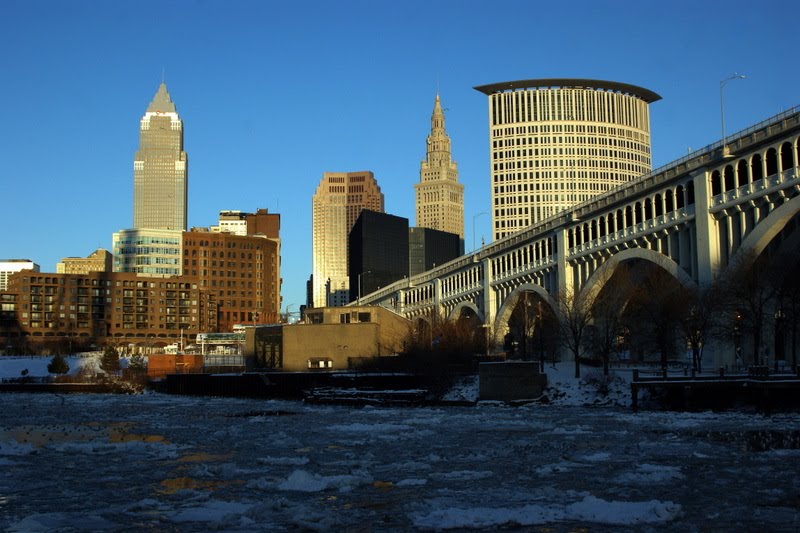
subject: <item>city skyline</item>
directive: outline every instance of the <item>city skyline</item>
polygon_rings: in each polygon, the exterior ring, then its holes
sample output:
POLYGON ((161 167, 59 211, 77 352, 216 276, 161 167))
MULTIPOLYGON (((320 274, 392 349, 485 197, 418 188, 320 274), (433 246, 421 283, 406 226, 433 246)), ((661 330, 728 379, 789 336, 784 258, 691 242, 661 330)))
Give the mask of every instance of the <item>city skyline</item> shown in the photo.
POLYGON ((14 78, 0 89, 8 108, 2 147, 5 214, 15 231, 4 231, 0 257, 29 258, 51 273, 62 256, 85 256, 98 247, 110 249, 112 232, 130 227, 133 158, 138 138, 133 127, 163 76, 186 124, 185 150, 192 155, 188 226, 213 225, 222 209, 249 211, 262 207, 282 216, 283 307, 296 311, 305 300, 305 283, 311 270, 311 197, 322 172, 373 171, 386 196, 386 212, 414 220, 414 190, 430 127, 430 100, 437 92, 442 95, 461 183, 465 184, 465 247, 491 240, 490 217, 480 215, 490 209, 490 173, 487 99, 472 87, 504 80, 561 77, 613 80, 649 88, 664 97, 650 109, 654 169, 721 138, 722 81, 736 73, 747 75, 724 86, 725 130, 728 135, 799 103, 795 88, 800 75, 787 62, 794 45, 788 32, 778 31, 774 21, 795 16, 800 9, 792 2, 767 2, 754 11, 747 2, 709 3, 670 2, 664 5, 580 2, 568 9, 515 3, 515 18, 497 26, 485 18, 485 5, 472 1, 404 4, 315 3, 311 15, 292 7, 246 2, 119 5, 107 4, 9 1, 0 6, 0 43, 17 52, 2 58, 4 70, 14 78), (420 40, 417 19, 422 10, 430 17, 460 21, 420 40), (139 36, 157 11, 164 27, 182 28, 146 42, 139 36))

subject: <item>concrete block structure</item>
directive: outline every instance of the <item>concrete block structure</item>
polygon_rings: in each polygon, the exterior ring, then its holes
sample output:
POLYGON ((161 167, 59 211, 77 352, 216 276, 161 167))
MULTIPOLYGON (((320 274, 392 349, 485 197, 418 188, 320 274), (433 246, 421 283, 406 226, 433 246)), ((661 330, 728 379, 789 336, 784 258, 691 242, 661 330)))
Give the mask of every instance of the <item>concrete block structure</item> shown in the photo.
POLYGON ((352 367, 355 361, 361 361, 365 358, 389 356, 399 353, 411 330, 410 321, 382 307, 354 306, 343 308, 317 308, 307 311, 304 322, 296 324, 246 328, 245 359, 247 369, 295 371, 346 370, 352 367))
POLYGON ((488 362, 479 364, 479 394, 480 400, 514 401, 539 398, 542 394, 547 385, 547 375, 540 373, 539 363, 523 361, 507 361, 505 362, 488 362))

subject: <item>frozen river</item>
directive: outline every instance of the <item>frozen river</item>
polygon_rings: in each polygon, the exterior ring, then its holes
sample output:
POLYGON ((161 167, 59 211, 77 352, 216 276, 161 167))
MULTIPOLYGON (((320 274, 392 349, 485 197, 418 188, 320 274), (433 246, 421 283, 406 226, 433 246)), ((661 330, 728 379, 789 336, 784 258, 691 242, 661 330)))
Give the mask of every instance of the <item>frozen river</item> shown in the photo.
POLYGON ((508 407, 496 405, 431 408, 357 408, 312 406, 295 402, 175 397, 152 394, 134 396, 5 394, 0 395, 0 529, 10 531, 206 531, 293 531, 302 530, 377 531, 496 529, 571 531, 584 526, 590 531, 693 530, 741 531, 746 530, 793 531, 800 529, 800 415, 780 414, 767 418, 752 414, 632 413, 624 409, 559 406, 508 407))

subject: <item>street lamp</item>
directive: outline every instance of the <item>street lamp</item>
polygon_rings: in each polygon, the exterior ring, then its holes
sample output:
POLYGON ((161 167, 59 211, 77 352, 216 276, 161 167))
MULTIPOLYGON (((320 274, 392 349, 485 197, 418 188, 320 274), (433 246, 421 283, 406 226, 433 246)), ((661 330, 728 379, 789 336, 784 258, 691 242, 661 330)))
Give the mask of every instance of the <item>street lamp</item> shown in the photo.
POLYGON ((472 220, 472 234, 473 244, 472 249, 474 252, 475 248, 475 223, 477 218, 483 215, 488 215, 491 213, 484 211, 473 215, 472 220))
POLYGON ((372 272, 369 270, 358 274, 358 292, 357 305, 360 305, 360 301, 362 289, 362 277, 364 274, 368 274, 372 272))
POLYGON ((732 80, 739 79, 745 79, 747 76, 734 73, 733 75, 720 81, 720 98, 721 118, 722 140, 722 152, 723 156, 726 155, 726 137, 725 130, 724 107, 724 88, 727 83, 732 80))

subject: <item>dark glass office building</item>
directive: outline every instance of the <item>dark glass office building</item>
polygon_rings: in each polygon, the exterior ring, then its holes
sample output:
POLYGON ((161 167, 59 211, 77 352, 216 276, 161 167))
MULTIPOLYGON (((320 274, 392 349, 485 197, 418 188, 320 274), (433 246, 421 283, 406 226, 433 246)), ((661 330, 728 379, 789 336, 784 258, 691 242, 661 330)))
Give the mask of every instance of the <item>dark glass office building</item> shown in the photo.
POLYGON ((462 255, 462 248, 460 236, 456 234, 428 228, 418 227, 411 227, 409 231, 409 272, 411 276, 424 272, 454 259, 462 255))
POLYGON ((350 301, 355 301, 362 295, 371 293, 409 275, 409 232, 408 219, 384 213, 367 210, 362 210, 349 235, 349 247, 348 270, 350 286, 350 301))

